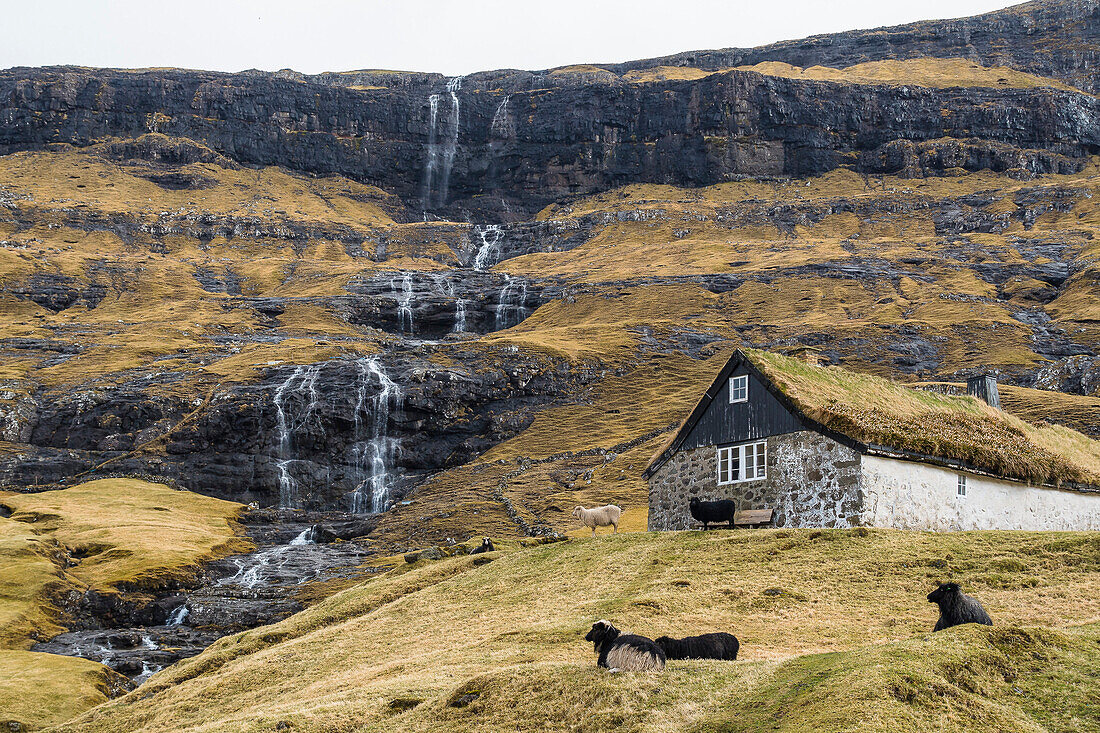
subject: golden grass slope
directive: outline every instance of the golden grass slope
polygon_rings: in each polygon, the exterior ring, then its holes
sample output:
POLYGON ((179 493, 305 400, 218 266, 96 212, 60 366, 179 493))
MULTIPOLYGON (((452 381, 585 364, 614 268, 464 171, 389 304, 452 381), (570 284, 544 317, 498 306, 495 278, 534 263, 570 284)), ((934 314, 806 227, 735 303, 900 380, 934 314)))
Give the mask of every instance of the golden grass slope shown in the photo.
POLYGON ((31 494, 0 493, 0 503, 12 509, 11 520, 29 525, 37 536, 50 538, 65 547, 74 557, 69 559, 68 572, 78 581, 99 591, 152 589, 159 587, 169 580, 187 580, 207 561, 251 549, 250 541, 240 538, 236 520, 243 508, 239 504, 135 479, 100 479, 70 488, 31 494))
MULTIPOLYGON (((57 622, 59 614, 57 607, 62 596, 71 591, 79 591, 79 584, 64 572, 64 550, 57 548, 49 538, 40 536, 28 524, 0 517, 0 649, 26 649, 36 640, 44 640, 64 630, 57 622)), ((0 503, 5 499, 0 493, 0 503)))
POLYGON ((198 142, 151 133, 131 141, 134 147, 174 147, 181 143, 204 150, 211 161, 179 165, 151 164, 140 160, 118 161, 112 155, 110 142, 81 149, 60 146, 48 152, 23 152, 0 156, 0 186, 41 206, 62 205, 141 217, 158 217, 163 214, 203 214, 219 216, 254 217, 305 224, 338 224, 358 228, 395 223, 385 209, 399 204, 382 190, 340 177, 310 178, 275 167, 249 168, 214 163, 219 156, 198 142), (204 187, 175 189, 159 185, 149 178, 168 171, 204 180, 204 187))
MULTIPOLYGON (((1002 66, 984 66, 965 58, 917 58, 913 59, 890 59, 862 63, 842 68, 819 66, 803 68, 783 62, 773 61, 709 71, 691 67, 677 67, 663 66, 628 71, 620 77, 630 83, 641 84, 671 81, 697 80, 708 76, 736 71, 749 71, 769 76, 802 80, 825 81, 844 84, 910 86, 937 88, 992 88, 1015 89, 1046 88, 1080 92, 1080 90, 1056 79, 1031 74, 1002 66)), ((597 67, 570 67, 570 71, 575 70, 607 72, 597 67)))
POLYGON ((159 673, 136 692, 101 706, 63 727, 68 731, 261 731, 283 724, 296 731, 605 730, 612 726, 631 731, 759 730, 761 726, 783 730, 976 730, 1095 730, 1099 703, 1086 689, 1100 662, 1095 622, 1100 618, 1100 538, 1090 533, 969 532, 944 534, 857 529, 728 531, 640 534, 563 542, 493 556, 449 558, 354 586, 278 624, 224 638, 202 654, 159 673), (625 629, 650 636, 732 630, 743 644, 738 663, 672 662, 664 676, 611 675, 595 668, 595 657, 582 635, 597 618, 610 618, 625 629), (992 629, 964 628, 930 636, 937 612, 923 597, 937 582, 950 576, 980 598, 998 625, 992 629))
POLYGON ((835 367, 818 367, 794 358, 755 350, 744 350, 744 355, 808 416, 827 427, 861 442, 961 461, 997 475, 1044 483, 1068 481, 1100 486, 1100 443, 1061 425, 1035 426, 970 396, 956 396, 909 388, 896 382, 835 367))
POLYGON ((239 536, 237 521, 241 505, 134 479, 102 479, 66 489, 30 494, 0 492, 0 505, 13 510, 10 518, 0 518, 0 722, 13 721, 29 729, 59 723, 107 699, 109 692, 118 687, 121 677, 99 663, 24 650, 65 630, 65 608, 90 589, 103 594, 125 594, 133 600, 171 583, 186 581, 198 571, 203 562, 252 548, 251 542, 239 536))
POLYGON ((878 84, 920 86, 935 88, 969 87, 1022 88, 1046 87, 1066 91, 1081 91, 1055 79, 1039 76, 1000 66, 986 67, 968 59, 958 58, 918 58, 905 60, 891 59, 863 63, 843 68, 819 66, 803 68, 782 62, 765 62, 750 66, 741 66, 735 68, 771 76, 852 84, 878 84))
POLYGON ((0 725, 15 731, 33 730, 62 723, 114 696, 125 678, 107 667, 96 662, 74 657, 23 651, 0 650, 0 725))

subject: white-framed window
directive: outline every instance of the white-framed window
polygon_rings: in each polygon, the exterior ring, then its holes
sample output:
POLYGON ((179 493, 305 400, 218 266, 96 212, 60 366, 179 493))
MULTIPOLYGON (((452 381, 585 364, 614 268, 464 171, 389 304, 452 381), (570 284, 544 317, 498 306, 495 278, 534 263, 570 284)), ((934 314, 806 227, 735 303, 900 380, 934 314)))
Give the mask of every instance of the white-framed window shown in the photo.
POLYGON ((766 440, 738 445, 721 447, 717 448, 717 481, 719 485, 766 478, 766 440))
POLYGON ((748 375, 742 375, 729 378, 729 403, 746 402, 748 399, 748 375))
POLYGON ((967 492, 967 479, 965 475, 959 473, 957 480, 957 496, 966 496, 967 492))

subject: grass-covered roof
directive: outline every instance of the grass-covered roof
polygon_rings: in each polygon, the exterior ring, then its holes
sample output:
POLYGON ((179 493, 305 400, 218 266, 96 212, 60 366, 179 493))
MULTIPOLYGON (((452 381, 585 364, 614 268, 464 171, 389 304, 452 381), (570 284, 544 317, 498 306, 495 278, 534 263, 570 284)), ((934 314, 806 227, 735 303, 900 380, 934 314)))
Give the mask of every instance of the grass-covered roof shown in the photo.
MULTIPOLYGON (((876 376, 853 372, 839 367, 821 367, 793 358, 758 350, 743 350, 738 354, 770 381, 775 388, 802 416, 833 432, 872 449, 881 448, 958 463, 970 468, 1008 478, 1049 485, 1073 484, 1100 487, 1100 442, 1067 427, 1053 424, 1034 425, 971 396, 948 394, 910 387, 876 376)), ((654 467, 669 454, 664 449, 650 466, 654 467)), ((674 449, 676 438, 667 447, 674 449)))

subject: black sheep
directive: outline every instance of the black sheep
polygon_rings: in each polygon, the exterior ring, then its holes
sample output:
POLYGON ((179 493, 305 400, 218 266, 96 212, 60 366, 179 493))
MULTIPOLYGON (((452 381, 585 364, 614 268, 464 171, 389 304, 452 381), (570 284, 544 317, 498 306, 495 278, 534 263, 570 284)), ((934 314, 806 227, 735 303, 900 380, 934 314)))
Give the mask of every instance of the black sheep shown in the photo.
POLYGON ((927 596, 927 601, 938 604, 940 611, 940 616, 933 630, 938 631, 954 626, 967 623, 975 623, 992 626, 993 622, 978 600, 962 593, 958 583, 948 582, 941 585, 927 596))
POLYGON ((716 523, 728 522, 730 530, 734 528, 734 517, 736 510, 736 502, 732 500, 702 501, 697 498, 692 498, 689 503, 689 509, 692 517, 704 525, 704 530, 709 529, 709 524, 716 523))
POLYGON ((734 635, 723 632, 716 632, 676 639, 666 636, 662 636, 656 639, 655 643, 663 650, 668 659, 707 659, 736 660, 739 647, 739 642, 734 635))
POLYGON ((484 537, 481 545, 471 550, 469 554, 477 554, 495 551, 495 547, 490 538, 484 537))
POLYGON ((593 642, 595 651, 599 654, 596 666, 621 671, 660 671, 664 669, 666 660, 665 654, 660 647, 648 638, 636 635, 624 635, 608 621, 602 620, 595 622, 584 639, 593 642))

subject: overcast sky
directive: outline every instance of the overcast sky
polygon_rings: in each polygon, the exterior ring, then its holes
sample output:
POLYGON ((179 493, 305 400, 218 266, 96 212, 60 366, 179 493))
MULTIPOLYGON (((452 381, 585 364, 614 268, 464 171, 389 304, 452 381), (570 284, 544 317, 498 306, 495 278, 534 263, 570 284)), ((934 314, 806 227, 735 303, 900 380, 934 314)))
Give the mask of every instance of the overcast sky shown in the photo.
POLYGON ((526 2, 522 0, 392 0, 260 0, 0 0, 0 68, 67 64, 109 67, 178 67, 228 71, 291 68, 307 73, 372 68, 439 72, 452 75, 501 68, 541 69, 576 63, 624 61, 690 50, 730 47, 747 47, 814 34, 976 14, 1012 5, 1004 0, 769 0, 667 0, 526 2))

